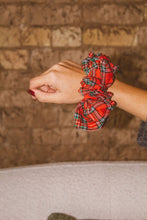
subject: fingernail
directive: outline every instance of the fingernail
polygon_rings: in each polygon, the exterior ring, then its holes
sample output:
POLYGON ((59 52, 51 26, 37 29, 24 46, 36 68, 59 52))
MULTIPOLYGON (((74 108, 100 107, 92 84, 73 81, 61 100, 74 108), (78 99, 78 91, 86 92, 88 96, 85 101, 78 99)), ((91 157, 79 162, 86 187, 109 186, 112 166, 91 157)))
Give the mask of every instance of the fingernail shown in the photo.
POLYGON ((35 92, 29 89, 29 90, 26 91, 31 95, 35 97, 35 92))

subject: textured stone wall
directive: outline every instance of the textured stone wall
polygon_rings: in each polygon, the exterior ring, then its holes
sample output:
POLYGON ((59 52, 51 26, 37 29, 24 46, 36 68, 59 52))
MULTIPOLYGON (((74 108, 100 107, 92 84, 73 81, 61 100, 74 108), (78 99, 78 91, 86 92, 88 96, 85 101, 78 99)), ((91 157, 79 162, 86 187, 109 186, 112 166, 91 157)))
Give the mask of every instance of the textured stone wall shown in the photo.
POLYGON ((38 75, 60 61, 66 59, 70 59, 78 63, 87 56, 89 51, 101 52, 109 56, 114 64, 120 65, 121 71, 115 76, 122 81, 141 88, 147 89, 147 2, 142 0, 71 0, 0 0, 0 168, 61 161, 106 160, 147 160, 147 148, 137 146, 136 139, 141 120, 117 108, 113 110, 104 128, 93 132, 89 132, 81 130, 76 130, 73 126, 75 104, 58 104, 34 102, 31 97, 26 91, 29 86, 29 79, 38 75))

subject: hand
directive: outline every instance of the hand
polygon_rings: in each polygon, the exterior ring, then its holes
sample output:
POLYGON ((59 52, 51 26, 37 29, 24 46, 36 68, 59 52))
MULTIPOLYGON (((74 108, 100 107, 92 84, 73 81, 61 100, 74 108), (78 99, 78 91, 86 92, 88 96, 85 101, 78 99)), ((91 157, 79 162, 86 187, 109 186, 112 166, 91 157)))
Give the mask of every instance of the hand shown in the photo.
POLYGON ((53 66, 39 76, 35 77, 30 80, 30 87, 29 85, 30 90, 34 91, 35 95, 36 96, 32 98, 41 101, 39 102, 52 103, 59 103, 57 104, 66 103, 75 103, 79 102, 84 98, 78 91, 78 90, 81 86, 80 81, 81 83, 82 79, 86 76, 86 73, 82 70, 80 65, 73 62, 69 60, 65 60, 65 61, 59 63, 53 66))

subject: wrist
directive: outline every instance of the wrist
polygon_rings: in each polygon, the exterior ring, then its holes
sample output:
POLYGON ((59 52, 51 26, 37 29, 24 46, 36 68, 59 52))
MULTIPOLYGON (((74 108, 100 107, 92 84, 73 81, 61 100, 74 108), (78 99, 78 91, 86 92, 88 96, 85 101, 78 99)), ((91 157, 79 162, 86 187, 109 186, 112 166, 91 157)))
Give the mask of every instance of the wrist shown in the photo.
POLYGON ((77 98, 76 102, 79 103, 77 102, 81 102, 81 100, 85 97, 80 93, 78 92, 77 98))
MULTIPOLYGON (((114 83, 107 89, 108 92, 112 92, 113 94, 112 98, 111 99, 117 102, 117 95, 119 87, 121 82, 119 80, 115 79, 114 83)), ((117 104, 117 103, 116 102, 116 104, 117 104)))
POLYGON ((115 79, 113 83, 113 84, 106 90, 113 93, 118 87, 118 86, 120 82, 119 80, 115 79))

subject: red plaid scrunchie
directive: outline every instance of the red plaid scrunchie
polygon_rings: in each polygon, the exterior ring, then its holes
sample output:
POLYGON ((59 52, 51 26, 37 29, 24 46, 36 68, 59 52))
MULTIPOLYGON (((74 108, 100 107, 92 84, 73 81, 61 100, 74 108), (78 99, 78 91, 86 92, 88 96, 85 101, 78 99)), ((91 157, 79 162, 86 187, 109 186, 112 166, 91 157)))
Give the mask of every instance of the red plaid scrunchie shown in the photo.
POLYGON ((87 58, 83 60, 82 66, 82 70, 84 70, 87 74, 80 83, 82 87, 79 88, 78 92, 80 92, 84 97, 81 102, 79 102, 75 110, 74 119, 74 124, 75 128, 79 128, 87 130, 95 130, 101 128, 107 120, 110 113, 113 110, 116 103, 115 101, 111 101, 111 97, 114 95, 110 92, 107 92, 108 87, 110 87, 113 83, 115 79, 114 73, 115 73, 118 66, 113 65, 110 60, 110 58, 101 53, 97 54, 90 52, 88 57, 87 58))

